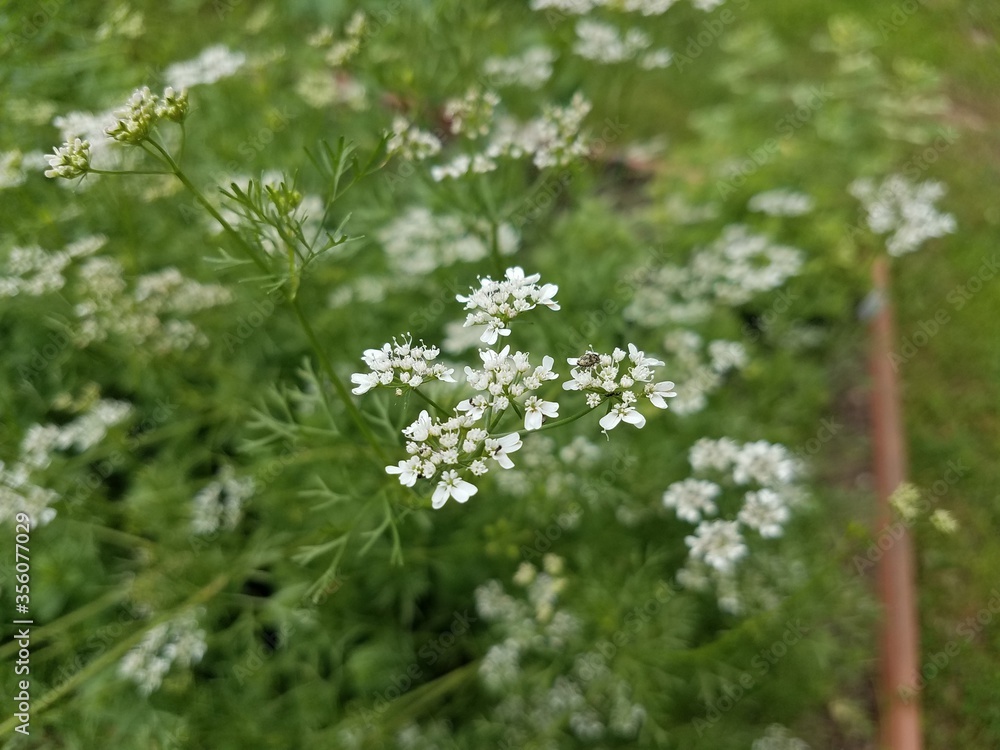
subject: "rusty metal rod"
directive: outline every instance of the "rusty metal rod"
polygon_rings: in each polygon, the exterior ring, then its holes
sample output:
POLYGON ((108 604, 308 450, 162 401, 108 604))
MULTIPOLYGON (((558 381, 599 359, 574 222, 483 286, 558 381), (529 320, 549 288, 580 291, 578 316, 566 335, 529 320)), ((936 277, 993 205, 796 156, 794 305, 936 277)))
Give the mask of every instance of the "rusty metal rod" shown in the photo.
MULTIPOLYGON (((913 542, 905 524, 897 523, 897 527, 884 536, 894 541, 881 558, 878 570, 879 592, 883 607, 880 643, 881 652, 880 679, 880 747, 884 750, 922 750, 919 702, 919 639, 916 601, 913 542)), ((875 480, 878 499, 877 526, 880 532, 894 523, 889 498, 906 478, 906 452, 897 377, 890 358, 895 343, 893 316, 889 295, 889 268, 887 258, 878 258, 873 267, 874 291, 879 304, 870 324, 871 343, 870 368, 872 382, 871 409, 874 448, 875 480)))

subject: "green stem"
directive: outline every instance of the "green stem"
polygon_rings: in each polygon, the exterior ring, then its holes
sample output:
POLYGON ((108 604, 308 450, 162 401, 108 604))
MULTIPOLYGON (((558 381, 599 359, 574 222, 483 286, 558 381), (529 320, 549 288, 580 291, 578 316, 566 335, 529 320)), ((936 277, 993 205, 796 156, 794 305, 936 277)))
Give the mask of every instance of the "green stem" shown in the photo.
MULTIPOLYGON (((316 357, 344 405, 349 415, 382 462, 387 463, 388 459, 374 434, 366 423, 362 414, 354 403, 348 390, 333 368, 331 363, 311 326, 301 308, 297 297, 291 296, 287 300, 307 337, 316 357)), ((245 239, 225 219, 187 177, 167 151, 155 141, 150 140, 150 144, 160 152, 174 173, 195 198, 223 228, 247 253, 261 270, 265 272, 269 271, 267 263, 245 239)))
MULTIPOLYGON (((229 574, 222 574, 189 598, 178 610, 157 617, 140 630, 85 666, 47 693, 32 706, 32 716, 37 720, 38 716, 49 707, 111 664, 119 660, 126 652, 140 641, 151 628, 169 619, 178 611, 182 611, 207 601, 223 589, 229 580, 229 574)), ((7 735, 19 722, 14 715, 0 725, 0 735, 7 735)))
POLYGON ((438 411, 442 416, 449 416, 450 412, 442 407, 427 395, 415 388, 411 391, 424 400, 438 411))
POLYGON ((598 407, 589 407, 573 416, 546 423, 540 429, 531 431, 522 429, 518 431, 518 434, 526 434, 530 432, 539 432, 569 424, 585 416, 598 407))

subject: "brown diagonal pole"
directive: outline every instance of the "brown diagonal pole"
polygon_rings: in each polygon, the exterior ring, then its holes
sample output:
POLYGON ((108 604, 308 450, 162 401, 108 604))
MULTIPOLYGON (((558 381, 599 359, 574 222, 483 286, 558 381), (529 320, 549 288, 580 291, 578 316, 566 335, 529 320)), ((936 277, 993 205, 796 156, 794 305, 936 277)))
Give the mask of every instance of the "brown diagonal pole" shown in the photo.
MULTIPOLYGON (((882 750, 922 750, 919 704, 918 621, 916 604, 913 545, 908 529, 898 521, 897 526, 884 536, 895 541, 882 555, 878 571, 879 591, 883 607, 881 630, 880 741, 882 750)), ((889 294, 889 266, 886 258, 878 258, 873 267, 874 289, 879 305, 870 325, 871 340, 870 367, 872 381, 871 408, 873 431, 876 490, 878 495, 878 527, 881 532, 894 523, 889 498, 906 478, 906 453, 897 378, 890 356, 895 343, 893 317, 889 294)))

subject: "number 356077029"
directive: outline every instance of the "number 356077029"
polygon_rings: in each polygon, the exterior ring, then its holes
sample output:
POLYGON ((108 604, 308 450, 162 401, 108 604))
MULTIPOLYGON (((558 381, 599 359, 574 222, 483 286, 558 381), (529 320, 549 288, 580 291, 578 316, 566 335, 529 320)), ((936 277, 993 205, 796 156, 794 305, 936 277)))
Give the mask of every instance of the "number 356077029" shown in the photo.
POLYGON ((15 601, 17 605, 28 605, 30 598, 30 563, 29 552, 30 530, 30 517, 24 513, 18 513, 15 517, 15 545, 15 601))

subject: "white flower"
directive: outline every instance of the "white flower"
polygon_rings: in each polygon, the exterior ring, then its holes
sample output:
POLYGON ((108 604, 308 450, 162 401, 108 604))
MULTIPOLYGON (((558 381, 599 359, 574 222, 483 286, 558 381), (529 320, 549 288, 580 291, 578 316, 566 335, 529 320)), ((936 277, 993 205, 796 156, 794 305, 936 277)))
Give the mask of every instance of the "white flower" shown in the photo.
POLYGON ((504 281, 494 281, 488 277, 480 279, 480 288, 472 290, 468 296, 457 295, 455 299, 465 304, 465 309, 470 311, 465 322, 465 326, 484 325, 488 326, 482 337, 482 341, 490 345, 495 344, 499 336, 510 336, 509 322, 520 314, 541 305, 557 311, 560 307, 552 298, 559 288, 554 284, 538 285, 540 274, 526 276, 520 267, 507 268, 504 281))
POLYGON ((740 449, 736 442, 728 438, 722 438, 718 440, 713 440, 709 438, 700 438, 691 448, 689 452, 689 461, 694 471, 714 470, 727 472, 732 466, 740 449))
POLYGON ((436 347, 428 346, 421 341, 419 345, 413 345, 412 339, 407 333, 401 341, 394 338, 392 342, 384 344, 380 349, 369 349, 364 352, 363 360, 370 369, 370 373, 354 373, 350 380, 358 386, 351 391, 358 396, 379 385, 395 388, 416 388, 425 381, 434 379, 444 382, 454 383, 453 369, 441 364, 431 364, 441 352, 436 347))
POLYGON ((703 515, 714 515, 718 510, 713 500, 722 491, 718 485, 708 481, 689 478, 670 485, 664 494, 662 500, 664 507, 674 509, 678 518, 693 523, 699 522, 703 515))
POLYGON ((485 444, 486 455, 495 459, 502 468, 507 469, 513 468, 514 464, 508 456, 508 454, 518 451, 522 446, 522 442, 518 433, 512 433, 495 439, 491 438, 486 439, 485 444))
POLYGON ((878 186, 869 178, 858 179, 849 186, 849 192, 860 201, 866 210, 868 226, 877 234, 893 234, 887 241, 886 248, 890 255, 897 256, 917 250, 927 239, 940 237, 955 232, 956 224, 954 215, 939 212, 933 203, 945 194, 945 186, 932 180, 914 184, 901 175, 890 175, 878 186))
POLYGON ((456 470, 450 470, 444 472, 432 496, 432 505, 434 509, 439 509, 444 506, 448 499, 452 498, 461 503, 467 502, 469 498, 478 492, 478 488, 462 479, 456 470))
POLYGON ((89 141, 76 138, 54 149, 54 153, 47 156, 50 168, 44 172, 46 177, 52 178, 59 177, 69 179, 86 174, 90 170, 91 152, 91 146, 89 141))
POLYGON ((774 491, 766 488, 755 492, 746 493, 744 506, 737 516, 738 520, 748 527, 755 529, 765 538, 776 538, 781 536, 783 532, 783 526, 789 518, 789 511, 783 499, 774 491))
POLYGON ((668 405, 664 399, 669 398, 676 397, 676 393, 673 389, 676 385, 671 381, 664 381, 656 384, 646 384, 644 388, 644 394, 655 407, 662 409, 668 408, 668 405))
POLYGON ((405 486, 412 487, 420 476, 423 468, 423 462, 419 456, 412 456, 409 459, 400 461, 396 466, 387 466, 384 470, 391 475, 399 475, 400 484, 405 486))
POLYGON ((773 216, 784 216, 789 217, 802 215, 812 210, 813 206, 813 200, 809 195, 791 190, 783 189, 774 189, 753 195, 746 207, 751 211, 764 213, 773 216))
POLYGON ((427 440, 431 433, 432 423, 430 416, 427 410, 422 410, 417 419, 413 423, 403 430, 403 434, 412 440, 419 442, 423 442, 427 440))
POLYGON ((230 51, 225 45, 216 45, 205 49, 196 58, 186 61, 175 63, 167 67, 164 73, 164 78, 174 89, 184 89, 203 84, 210 84, 236 73, 244 64, 247 58, 244 53, 230 51))
POLYGON ((531 396, 525 402, 525 418, 524 422, 526 430, 537 430, 542 427, 543 417, 554 418, 558 416, 558 404, 554 402, 545 401, 536 396, 531 396))
POLYGON ((716 520, 701 522, 693 535, 685 537, 685 542, 690 549, 691 558, 704 561, 708 565, 718 571, 724 573, 731 571, 736 563, 747 553, 747 548, 739 532, 737 523, 733 521, 716 520))
POLYGON ((410 161, 422 161, 440 152, 441 148, 441 142, 434 134, 421 130, 402 117, 398 117, 394 120, 392 129, 393 133, 387 144, 387 152, 389 156, 398 154, 403 158, 410 161))
POLYGON ((794 479, 798 471, 798 464, 785 447, 778 444, 772 444, 762 440, 743 445, 735 457, 735 465, 732 478, 739 484, 748 484, 752 482, 762 485, 786 484, 794 479))
POLYGON ((614 405, 611 411, 600 420, 599 424, 605 431, 613 429, 622 421, 634 425, 640 429, 644 426, 646 421, 644 416, 636 410, 634 406, 621 403, 614 405))

